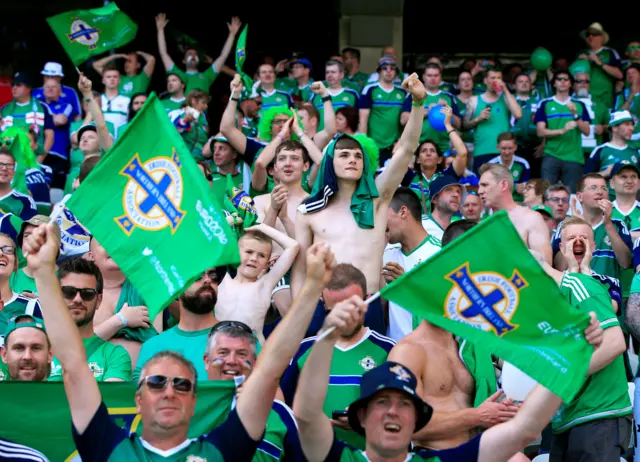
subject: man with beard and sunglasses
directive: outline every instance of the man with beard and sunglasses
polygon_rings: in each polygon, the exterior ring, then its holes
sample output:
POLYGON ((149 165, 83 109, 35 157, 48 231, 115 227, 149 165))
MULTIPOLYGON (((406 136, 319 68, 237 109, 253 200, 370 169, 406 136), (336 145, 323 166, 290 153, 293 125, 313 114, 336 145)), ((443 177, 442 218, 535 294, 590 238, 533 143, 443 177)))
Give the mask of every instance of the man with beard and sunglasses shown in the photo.
POLYGON ((138 380, 141 371, 145 363, 158 352, 165 350, 178 352, 193 363, 196 369, 198 380, 206 380, 207 374, 202 356, 202 352, 206 349, 208 336, 211 329, 217 322, 214 314, 214 310, 217 300, 218 286, 226 272, 224 268, 211 268, 202 274, 180 297, 180 315, 178 325, 150 339, 143 344, 134 373, 134 380, 138 380))
MULTIPOLYGON (((132 377, 132 369, 131 360, 126 350, 121 346, 112 344, 103 340, 94 332, 93 323, 93 318, 102 298, 102 291, 103 283, 100 271, 94 263, 78 256, 65 261, 61 264, 58 273, 58 280, 60 284, 63 298, 78 329, 86 351, 87 363, 97 382, 115 382, 130 381, 132 377)), ((59 360, 54 356, 48 381, 62 381, 64 372, 59 360)))

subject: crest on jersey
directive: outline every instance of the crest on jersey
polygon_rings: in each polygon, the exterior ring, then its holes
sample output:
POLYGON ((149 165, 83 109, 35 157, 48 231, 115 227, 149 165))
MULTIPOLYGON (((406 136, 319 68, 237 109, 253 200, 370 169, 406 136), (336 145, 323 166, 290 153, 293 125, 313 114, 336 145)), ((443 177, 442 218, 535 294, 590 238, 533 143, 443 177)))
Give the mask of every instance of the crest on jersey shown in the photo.
POLYGON ((102 375, 103 375, 104 371, 96 362, 90 362, 89 364, 89 368, 93 374, 96 378, 102 375))
POLYGON ((519 292, 528 286, 528 282, 515 269, 510 277, 491 271, 472 273, 467 262, 444 277, 454 285, 446 296, 444 307, 444 314, 447 318, 467 324, 485 331, 493 331, 497 336, 501 336, 520 327, 510 322, 517 310, 519 303, 519 292))
POLYGON ((189 455, 186 459, 186 462, 207 462, 207 460, 208 459, 193 455, 189 455))
POLYGON ((119 173, 128 179, 123 194, 123 201, 124 215, 114 218, 116 222, 128 237, 136 227, 148 231, 159 231, 169 226, 172 234, 176 232, 187 213, 180 208, 184 190, 184 185, 181 173, 181 161, 174 148, 171 157, 156 157, 142 163, 137 152, 119 173))
POLYGON ((366 357, 359 361, 359 364, 367 371, 374 369, 376 367, 376 363, 375 362, 371 356, 366 356, 366 357))
POLYGON ((399 364, 397 364, 389 369, 390 371, 396 375, 396 379, 406 382, 407 382, 411 379, 411 375, 404 367, 399 364))
POLYGON ((74 18, 70 28, 70 33, 66 35, 71 42, 75 42, 88 47, 90 49, 96 48, 99 38, 100 30, 90 26, 84 21, 78 18, 74 18))
POLYGON ((604 243, 609 246, 611 246, 611 241, 608 235, 607 234, 604 238, 604 243))

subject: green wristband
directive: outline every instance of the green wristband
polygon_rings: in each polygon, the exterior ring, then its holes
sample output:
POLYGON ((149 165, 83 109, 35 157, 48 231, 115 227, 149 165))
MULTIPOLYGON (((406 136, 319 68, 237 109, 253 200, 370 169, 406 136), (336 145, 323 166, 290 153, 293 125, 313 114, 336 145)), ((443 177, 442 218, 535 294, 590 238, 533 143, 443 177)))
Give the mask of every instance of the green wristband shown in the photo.
POLYGON ((412 103, 412 107, 424 107, 424 101, 422 102, 417 102, 413 101, 412 103))

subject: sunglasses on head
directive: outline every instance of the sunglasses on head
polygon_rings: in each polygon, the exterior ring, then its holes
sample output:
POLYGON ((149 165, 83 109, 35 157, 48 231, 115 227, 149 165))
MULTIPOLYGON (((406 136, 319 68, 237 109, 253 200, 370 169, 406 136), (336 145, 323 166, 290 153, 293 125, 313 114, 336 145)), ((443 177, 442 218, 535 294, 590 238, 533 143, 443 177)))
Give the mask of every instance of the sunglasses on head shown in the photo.
POLYGON ((78 288, 71 286, 62 286, 61 288, 64 299, 70 300, 74 299, 77 293, 80 293, 80 296, 83 301, 90 301, 94 299, 98 294, 97 289, 83 288, 78 288))
POLYGON ((239 321, 234 321, 228 320, 226 321, 221 321, 214 325, 210 332, 210 336, 219 331, 224 330, 230 328, 237 328, 242 330, 249 334, 253 334, 253 332, 249 326, 244 323, 239 321))
POLYGON ((170 381, 171 381, 173 389, 177 392, 184 393, 190 393, 195 389, 195 385, 191 380, 181 377, 170 377, 162 375, 153 375, 142 377, 138 384, 138 391, 145 383, 149 389, 155 391, 161 391, 165 389, 170 381))

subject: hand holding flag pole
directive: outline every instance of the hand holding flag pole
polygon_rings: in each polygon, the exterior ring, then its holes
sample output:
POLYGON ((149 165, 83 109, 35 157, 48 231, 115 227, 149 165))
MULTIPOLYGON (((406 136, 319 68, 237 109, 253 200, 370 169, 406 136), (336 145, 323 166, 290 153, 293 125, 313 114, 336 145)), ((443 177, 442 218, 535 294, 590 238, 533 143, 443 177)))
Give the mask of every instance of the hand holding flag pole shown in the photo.
MULTIPOLYGON (((53 224, 62 213, 68 200, 71 198, 71 194, 67 194, 62 200, 55 205, 50 217, 48 224, 53 224)), ((23 255, 25 259, 28 255, 28 252, 24 252, 23 255)))
MULTIPOLYGON (((335 330, 335 326, 332 326, 319 335, 316 340, 315 343, 317 343, 323 340, 328 336, 335 330)), ((380 297, 380 291, 378 291, 370 297, 362 302, 367 305, 376 300, 380 297)))

